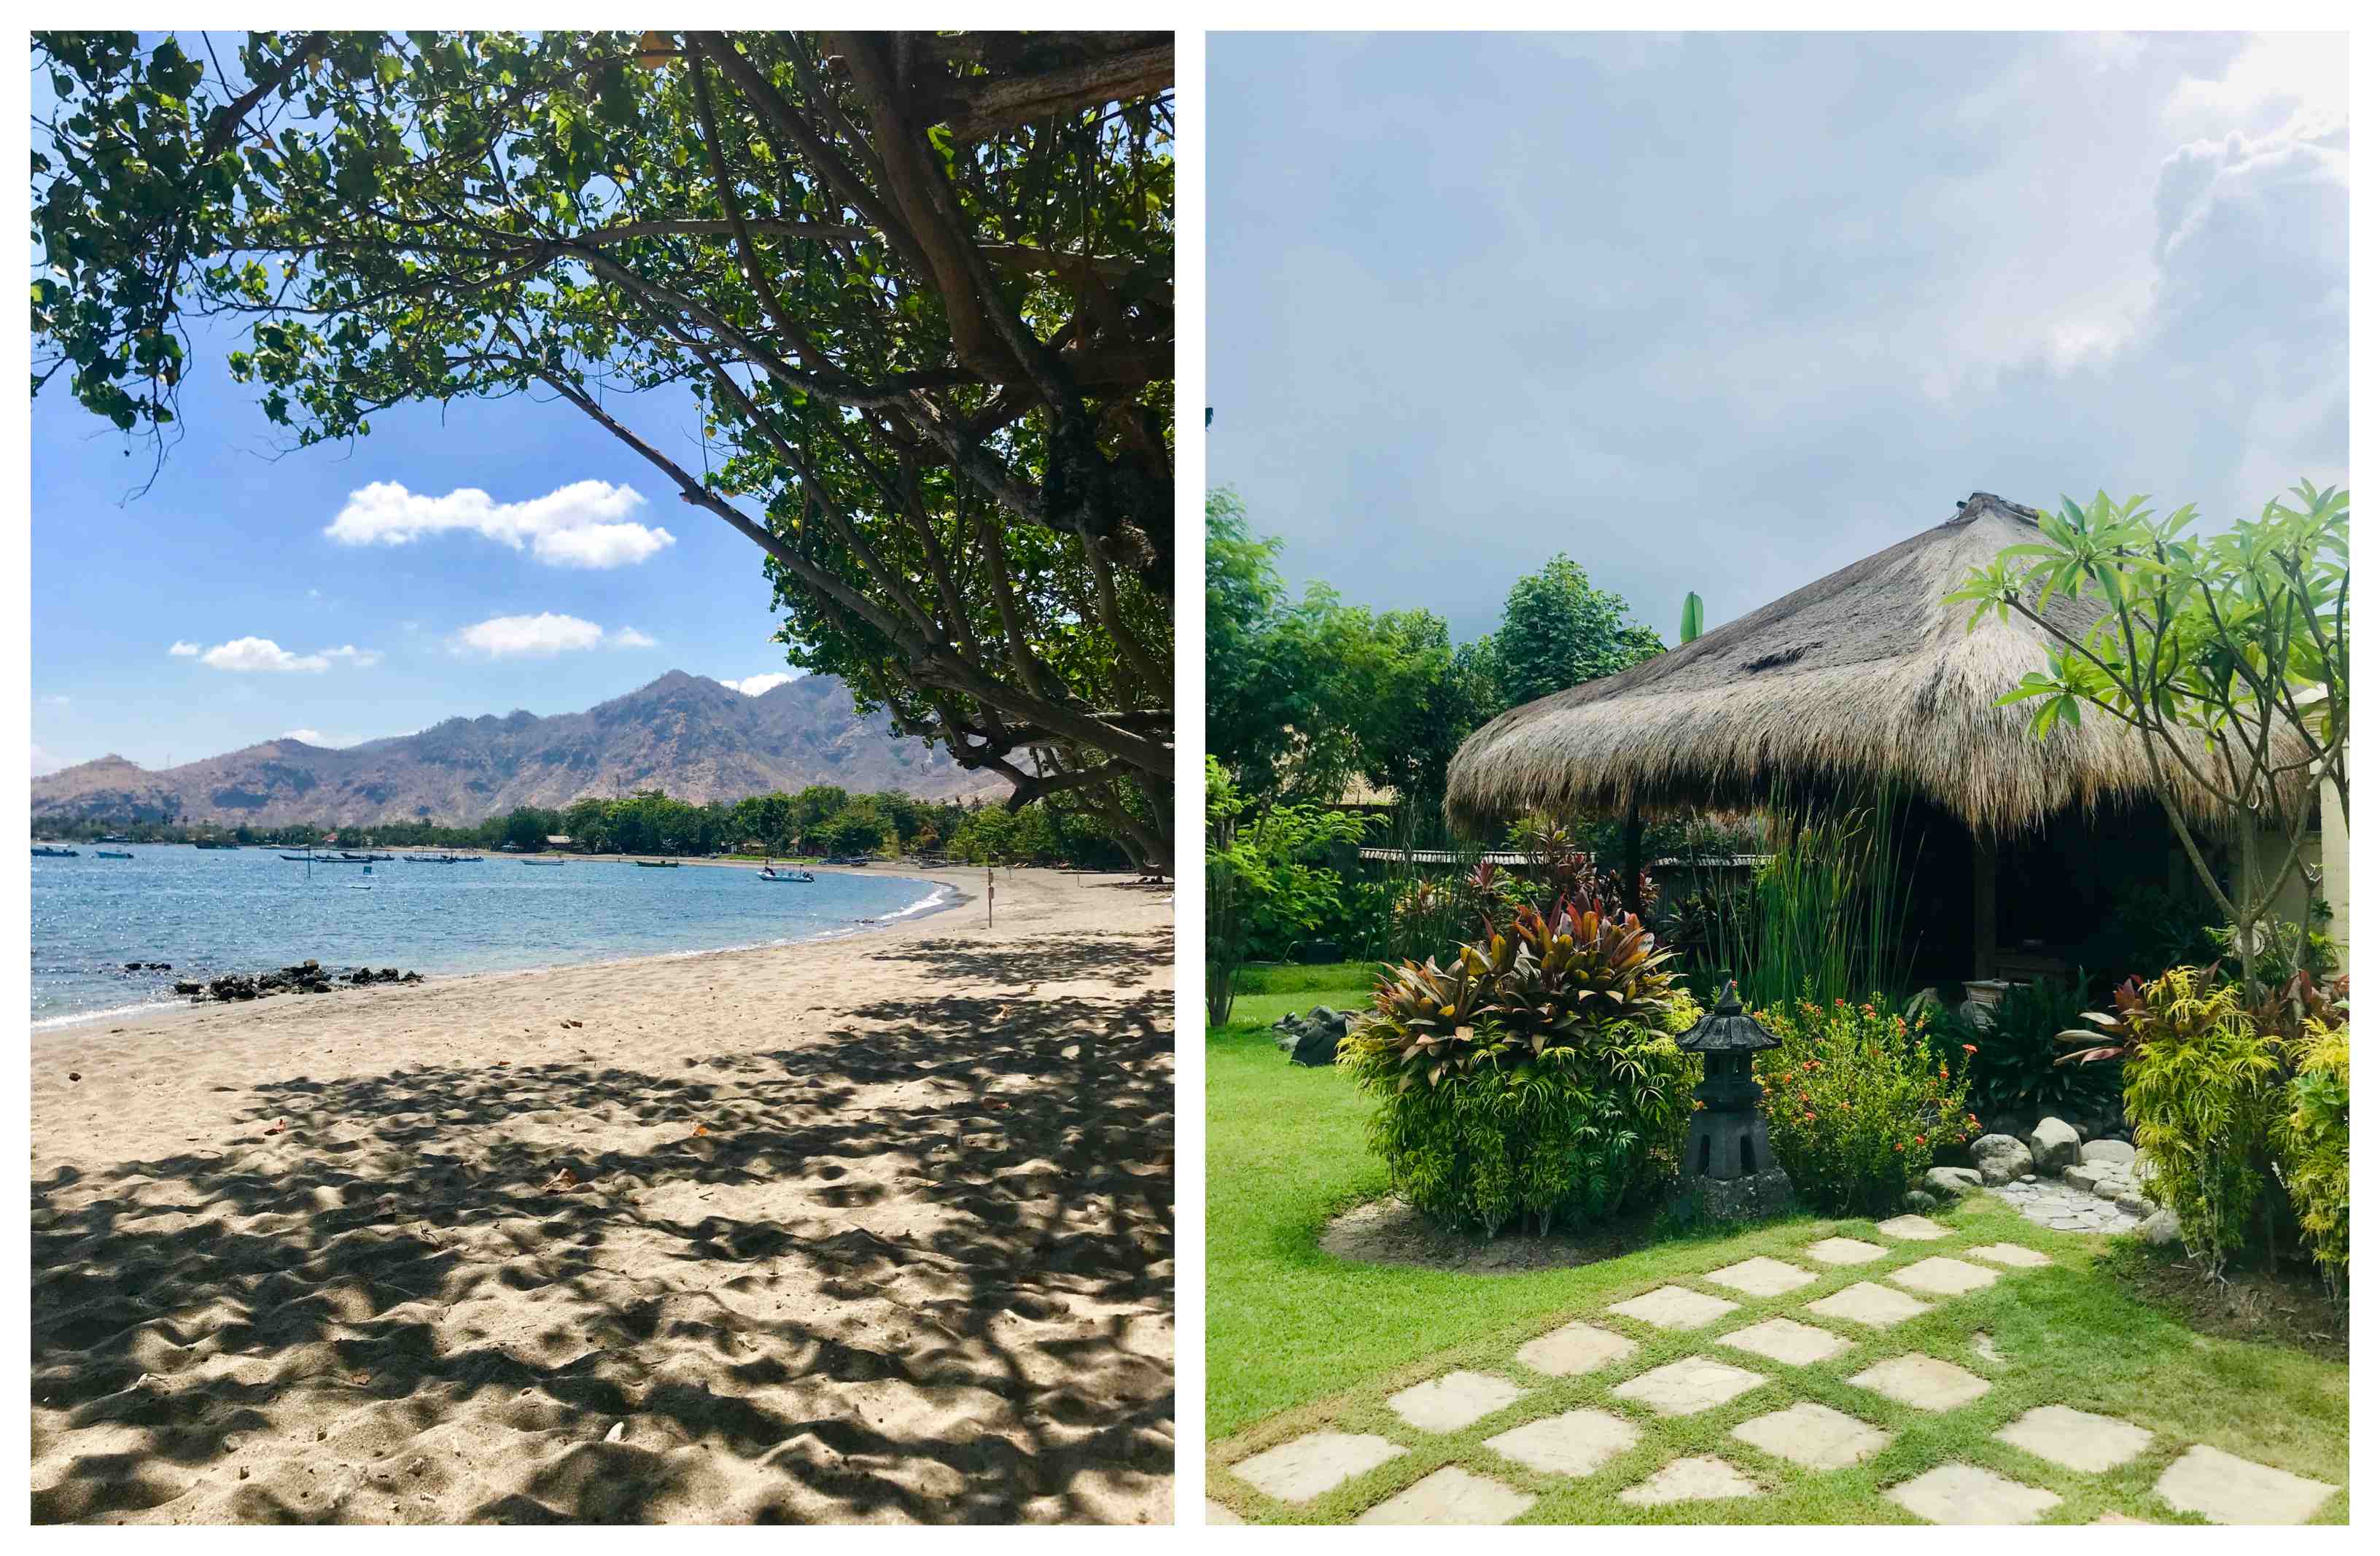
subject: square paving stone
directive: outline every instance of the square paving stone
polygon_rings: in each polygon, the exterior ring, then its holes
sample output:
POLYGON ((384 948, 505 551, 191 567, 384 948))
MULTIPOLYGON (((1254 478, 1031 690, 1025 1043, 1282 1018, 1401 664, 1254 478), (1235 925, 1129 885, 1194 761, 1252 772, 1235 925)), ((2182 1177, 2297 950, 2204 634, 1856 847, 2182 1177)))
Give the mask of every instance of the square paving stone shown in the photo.
POLYGON ((1638 1429, 1624 1418, 1590 1407, 1584 1407, 1515 1428, 1488 1440, 1485 1446, 1502 1456, 1546 1474, 1582 1477, 1591 1475, 1614 1457, 1633 1447, 1638 1440, 1638 1429))
POLYGON ((1281 1501, 1305 1502, 1405 1453, 1403 1447, 1378 1435, 1317 1431, 1269 1449, 1232 1466, 1233 1475, 1281 1501))
POLYGON ((1849 1380, 1853 1386, 1868 1389, 1903 1404, 1931 1412, 1949 1411, 1973 1401, 1989 1391, 1990 1382, 1956 1366, 1918 1352, 1887 1360, 1849 1380))
POLYGON ((1793 1265, 1765 1257, 1757 1257, 1710 1272, 1701 1278, 1706 1282, 1755 1296, 1772 1296, 1796 1289, 1817 1279, 1816 1275, 1793 1265))
POLYGON ((1524 1343, 1518 1351, 1517 1359, 1538 1373, 1566 1378, 1590 1372, 1627 1357, 1635 1348, 1634 1341, 1584 1322, 1572 1322, 1524 1343))
POLYGON ((1839 1266, 1864 1263, 1887 1255, 1889 1250, 1885 1246, 1855 1239, 1837 1236, 1825 1239, 1803 1250, 1804 1256, 1827 1264, 1839 1266))
POLYGON ((1820 1316, 1857 1322, 1874 1328, 1886 1328, 1928 1310, 1930 1306, 1889 1288, 1864 1281, 1806 1306, 1808 1310, 1820 1316))
POLYGON ((1998 1279, 1999 1271, 1954 1258, 1937 1257, 1923 1259, 1889 1273, 1887 1278, 1898 1284, 1929 1295, 1955 1296, 1989 1286, 1998 1279))
POLYGON ((1766 1376, 1698 1355, 1668 1364, 1613 1388, 1614 1396, 1643 1404, 1664 1415, 1683 1416, 1714 1407, 1767 1381, 1766 1376))
POLYGON ((1850 1343, 1830 1331, 1778 1317, 1721 1336, 1718 1343, 1794 1366, 1805 1366, 1832 1357, 1850 1348, 1850 1343))
POLYGON ((1688 1329, 1705 1326, 1738 1307, 1738 1304, 1671 1284, 1609 1307, 1606 1309, 1663 1329, 1688 1329))
POLYGON ((1404 1421, 1421 1431, 1436 1433, 1456 1431, 1518 1400, 1525 1391, 1506 1380, 1479 1372, 1459 1370, 1413 1386, 1389 1397, 1386 1403, 1404 1421))
POLYGON ((1974 1247, 1965 1250, 1969 1256, 2012 1268, 2035 1268, 2048 1265, 2053 1262, 2049 1256, 2019 1245, 2002 1243, 1974 1247))
POLYGON ((1365 1513, 1355 1522, 1360 1525, 1500 1525, 1529 1510, 1536 1498, 1450 1465, 1365 1513))
POLYGON ((1732 1429, 1733 1437, 1805 1468, 1825 1471, 1848 1467, 1873 1456, 1890 1441, 1893 1435, 1825 1405, 1805 1402, 1744 1422, 1732 1429))
POLYGON ((2337 1492, 2338 1487, 2249 1461, 2205 1445, 2193 1445, 2162 1475, 2155 1488, 2160 1496, 2179 1509, 2202 1514, 2212 1523, 2232 1525, 2303 1524, 2337 1492))
POLYGON ((1618 1500, 1635 1505, 1653 1505, 1685 1501, 1734 1499, 1758 1495, 1760 1487, 1726 1461, 1711 1456, 1693 1456, 1674 1461, 1640 1484, 1621 1491, 1618 1500))
POLYGON ((2103 1472, 2133 1459, 2149 1446, 2154 1433, 2119 1419, 2058 1405, 2047 1405, 2030 1410, 1995 1434, 1995 1438, 2054 1464, 2089 1473, 2103 1472))
POLYGON ((1949 1235, 1949 1230, 1925 1217, 1912 1214, 1899 1217, 1876 1223, 1878 1232, 1891 1237, 1906 1240, 1928 1241, 1937 1240, 1949 1235))
POLYGON ((2017 1482, 1975 1466, 1955 1463, 1941 1465, 1884 1492, 1886 1497, 1928 1522, 1943 1525, 2011 1525, 2034 1523, 2063 1500, 2054 1493, 2017 1482))

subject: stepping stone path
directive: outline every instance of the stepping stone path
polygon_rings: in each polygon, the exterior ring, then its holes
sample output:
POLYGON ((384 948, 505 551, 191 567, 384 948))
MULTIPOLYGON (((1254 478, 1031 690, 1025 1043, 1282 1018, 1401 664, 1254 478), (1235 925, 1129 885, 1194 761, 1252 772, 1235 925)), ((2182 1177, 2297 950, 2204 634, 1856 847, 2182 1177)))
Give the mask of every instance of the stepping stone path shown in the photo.
POLYGON ((1776 1259, 1759 1257, 1722 1268, 1701 1277, 1704 1281, 1760 1298, 1781 1295, 1815 1281, 1818 1277, 1812 1272, 1776 1259))
POLYGON ((1633 1447, 1640 1437, 1636 1427, 1619 1416, 1590 1407, 1584 1407, 1509 1430, 1487 1441, 1485 1446, 1501 1455, 1544 1474, 1582 1477, 1593 1474, 1611 1459, 1633 1447))
POLYGON ((1514 1403, 1525 1392, 1507 1380, 1474 1371, 1456 1371, 1412 1387, 1389 1397, 1386 1403, 1402 1419, 1420 1431, 1438 1433, 1455 1431, 1514 1403))
POLYGON ((1836 1236, 1828 1238, 1806 1248, 1803 1252, 1806 1257, 1829 1265, 1841 1266, 1868 1262, 1886 1256, 1889 1251, 1886 1246, 1855 1239, 1836 1236))
POLYGON ((1778 1317, 1721 1336, 1718 1343, 1789 1365, 1804 1366, 1826 1360, 1850 1348, 1850 1343, 1830 1331, 1778 1317))
POLYGON ((1967 1256, 2014 1268, 2036 1268, 2049 1265, 2053 1262, 2049 1256, 2019 1245, 2002 1243, 1973 1247, 1966 1250, 1967 1256))
POLYGON ((1844 1319, 1881 1330, 1929 1310, 1929 1306, 1893 1289, 1864 1281, 1806 1306, 1808 1310, 1823 1317, 1844 1319))
POLYGON ((2122 1420, 2058 1405, 2046 1405, 2029 1411, 1993 1435, 1995 1439, 2064 1467, 2089 1473, 2104 1472, 2135 1458, 2149 1446, 2155 1434, 2122 1420))
POLYGON ((2146 1215, 2145 1200, 2141 1214, 2134 1214, 2117 1201, 2045 1179, 2014 1182, 1985 1190, 2014 1205, 2030 1222, 2059 1231, 2099 1234, 2121 1234, 2135 1231, 2146 1215))
POLYGON ((1988 1381, 1951 1364, 1920 1353, 1911 1353, 1876 1365, 1847 1380, 1853 1386, 1866 1389, 1913 1408, 1937 1413, 1951 1410, 1981 1397, 1992 1387, 1988 1381))
POLYGON ((2056 1494, 2007 1478, 1985 1469, 1961 1463, 1941 1465, 1884 1492, 1884 1496, 1924 1519, 1940 1525, 2014 1525, 2034 1523, 2063 1500, 2056 1494))
POLYGON ((1208 1498, 1205 1502, 1204 1522, 1208 1526, 1241 1525, 1245 1522, 1228 1507, 1208 1498))
POLYGON ((1524 1344, 1516 1354, 1519 1361, 1537 1372, 1552 1377, 1570 1377, 1590 1372, 1625 1358, 1635 1350, 1634 1341, 1584 1322, 1572 1322, 1524 1344))
POLYGON ((1877 1231, 1884 1235, 1904 1240, 1933 1241, 1950 1235, 1949 1230, 1925 1217, 1912 1214, 1899 1217, 1877 1223, 1877 1231))
POLYGON ((1307 1502, 1351 1478, 1369 1471, 1406 1452, 1401 1445, 1376 1435, 1320 1431, 1309 1433, 1234 1465, 1233 1475, 1282 1501, 1307 1502))
POLYGON ((1921 1260, 1888 1274, 1887 1279, 1910 1289, 1933 1295, 1956 1296, 1989 1286, 1998 1279, 1998 1271, 1954 1258, 1937 1257, 1921 1260))
POLYGON ((1808 1469, 1828 1471, 1848 1467, 1873 1456, 1891 1441, 1891 1435, 1853 1417, 1821 1404, 1804 1402, 1747 1421, 1733 1428, 1730 1435, 1755 1447, 1808 1469))
POLYGON ((1769 1380, 1765 1376, 1702 1356, 1690 1356, 1654 1369, 1612 1389, 1614 1396, 1647 1405, 1660 1414, 1673 1416, 1690 1415, 1721 1404, 1769 1380))
POLYGON ((1629 1317, 1662 1329, 1689 1329, 1702 1327, 1738 1308, 1738 1304, 1671 1284, 1607 1307, 1607 1311, 1629 1317))
POLYGON ((1639 1506, 1690 1501, 1734 1499, 1757 1495, 1761 1488, 1724 1460, 1699 1455, 1673 1461, 1643 1483, 1620 1492, 1619 1501, 1639 1506))
POLYGON ((1527 1511, 1537 1499, 1451 1465, 1366 1512, 1355 1522, 1360 1525, 1501 1525, 1527 1511))
POLYGON ((2194 1445, 2165 1472, 2155 1488, 2160 1496, 2179 1509, 2201 1514, 2212 1523, 2230 1525, 2293 1525, 2305 1523, 2338 1490, 2337 1487, 2246 1460, 2205 1445, 2194 1445))

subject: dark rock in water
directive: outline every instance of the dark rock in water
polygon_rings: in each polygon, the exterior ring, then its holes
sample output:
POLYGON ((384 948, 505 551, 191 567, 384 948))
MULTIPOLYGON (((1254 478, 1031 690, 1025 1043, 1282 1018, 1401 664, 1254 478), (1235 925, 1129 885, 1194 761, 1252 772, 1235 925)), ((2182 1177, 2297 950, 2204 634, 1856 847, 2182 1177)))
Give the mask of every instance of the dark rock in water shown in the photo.
POLYGON ((200 981, 182 980, 173 984, 173 992, 178 995, 196 995, 204 992, 205 987, 200 981))
POLYGON ((123 964, 123 970, 128 972, 143 971, 144 964, 136 961, 123 964))

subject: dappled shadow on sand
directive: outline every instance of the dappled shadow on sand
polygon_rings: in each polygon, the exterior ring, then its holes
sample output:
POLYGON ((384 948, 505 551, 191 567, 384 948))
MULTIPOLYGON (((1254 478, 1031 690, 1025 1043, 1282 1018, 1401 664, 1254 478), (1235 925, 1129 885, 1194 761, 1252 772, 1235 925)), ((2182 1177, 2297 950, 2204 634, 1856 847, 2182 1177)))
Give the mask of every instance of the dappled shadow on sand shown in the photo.
POLYGON ((987 982, 1029 991, 1051 984, 1093 982, 1131 988, 1148 983, 1156 970, 1171 962, 1173 940, 1169 929, 1157 936, 1081 934, 990 943, 946 940, 915 941, 892 944, 869 954, 875 961, 923 964, 947 978, 987 982))
MULTIPOLYGON (((868 1006, 820 1041, 636 1070, 561 1064, 441 1069, 259 1085, 224 1149, 37 1179, 32 1198, 33 1516, 38 1520, 1038 1520, 1167 1517, 1173 1432, 1170 993, 1154 989, 1096 999, 947 1000, 868 1006), (548 1191, 560 1170, 582 1186, 548 1191)), ((1123 943, 1088 949, 1071 977, 1088 976, 1123 943)))

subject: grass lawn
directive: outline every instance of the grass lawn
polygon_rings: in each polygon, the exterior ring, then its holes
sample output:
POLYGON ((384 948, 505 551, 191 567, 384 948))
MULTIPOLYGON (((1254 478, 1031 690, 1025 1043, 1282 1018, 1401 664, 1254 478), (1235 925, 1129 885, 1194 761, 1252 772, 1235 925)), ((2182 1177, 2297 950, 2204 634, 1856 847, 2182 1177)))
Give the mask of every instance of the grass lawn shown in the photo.
MULTIPOLYGON (((1363 1144, 1369 1105, 1341 1073, 1290 1065, 1262 1027, 1285 1010, 1362 1003, 1364 989, 1354 980, 1244 996, 1232 1027, 1208 1034, 1208 1496, 1251 1522, 1344 1522, 1449 1465, 1536 1498, 1519 1523, 1916 1521, 1881 1492, 1955 1461, 2058 1496, 2043 1522, 2092 1522, 2105 1514, 2194 1523, 2154 1490, 2160 1477, 2190 1447, 2202 1444, 2343 1489, 2348 1467, 2348 1367, 2288 1345, 2201 1335, 2131 1293, 2106 1258, 2106 1240, 2036 1228, 1996 1198, 1977 1195, 1935 1218, 1951 1235, 1929 1244, 1880 1235, 1873 1222, 1803 1217, 1734 1234, 1678 1239, 1591 1266, 1524 1274, 1470 1275, 1361 1265, 1321 1253, 1317 1234, 1335 1212, 1385 1193, 1386 1173, 1363 1144), (1803 1311, 1809 1302, 1937 1256, 1998 1269, 1964 1251, 2000 1242, 2048 1254, 2048 1267, 2000 1270, 1990 1286, 1959 1296, 1924 1296, 1928 1310, 1881 1331, 1803 1311), (1405 1452, 1307 1501, 1279 1501, 1231 1473, 1243 1459, 1318 1429, 1379 1436, 1405 1452), (1730 1435, 1735 1426, 1803 1401, 1825 1405, 1892 1435, 1874 1456, 1846 1469, 1806 1470, 1730 1435), (2102 1472, 2065 1468, 1992 1435, 2045 1404, 2117 1417, 2155 1434, 2136 1457, 2102 1472), (1585 1405, 1622 1419, 1635 1442, 1585 1477, 1539 1473, 1484 1445, 1512 1428, 1585 1405), (1612 1393, 1614 1386, 1690 1355, 1723 1362, 1766 1380, 1730 1401, 1690 1415, 1667 1416, 1612 1393), (1524 1391, 1514 1402, 1450 1432, 1417 1430, 1387 1405, 1388 1396, 1460 1368, 1502 1379, 1524 1391), (1980 1397, 1939 1415, 1903 1405, 1848 1380, 1876 1364, 1917 1351, 1956 1365, 1990 1384, 1980 1397), (1636 1506, 1618 1495, 1689 1453, 1722 1459, 1762 1489, 1754 1498, 1636 1506), (1576 1319, 1632 1340, 1633 1352, 1584 1377, 1548 1378, 1517 1361, 1519 1345, 1576 1319), (1716 1343, 1723 1335, 1776 1316, 1835 1333, 1849 1346, 1828 1359, 1795 1367, 1716 1343), (1605 1308, 1671 1282, 1738 1304, 1737 1309, 1691 1330, 1660 1330, 1605 1308), (1780 1296, 1747 1296, 1702 1277, 1755 1255, 1796 1264, 1817 1278, 1780 1296), (1832 1234, 1877 1244, 1888 1251, 1868 1264, 1830 1267, 1802 1251, 1832 1234)), ((2344 1491, 2325 1502, 2314 1521, 2345 1522, 2344 1491)))

